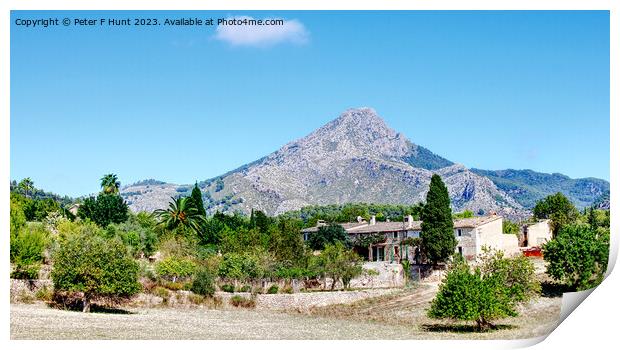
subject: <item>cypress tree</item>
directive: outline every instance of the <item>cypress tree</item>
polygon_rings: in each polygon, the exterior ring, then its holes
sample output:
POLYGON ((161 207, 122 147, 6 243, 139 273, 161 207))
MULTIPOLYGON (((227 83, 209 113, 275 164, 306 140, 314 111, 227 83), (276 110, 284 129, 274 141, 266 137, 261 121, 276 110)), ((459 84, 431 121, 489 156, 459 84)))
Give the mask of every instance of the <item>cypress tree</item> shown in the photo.
POLYGON ((196 183, 191 193, 191 198, 198 211, 200 215, 206 217, 206 212, 202 198, 202 193, 198 187, 196 183))
POLYGON ((422 248, 428 259, 434 264, 445 261, 448 258, 453 255, 457 243, 455 238, 448 191, 440 176, 436 174, 432 176, 424 207, 421 214, 421 218, 422 222, 421 229, 422 248))

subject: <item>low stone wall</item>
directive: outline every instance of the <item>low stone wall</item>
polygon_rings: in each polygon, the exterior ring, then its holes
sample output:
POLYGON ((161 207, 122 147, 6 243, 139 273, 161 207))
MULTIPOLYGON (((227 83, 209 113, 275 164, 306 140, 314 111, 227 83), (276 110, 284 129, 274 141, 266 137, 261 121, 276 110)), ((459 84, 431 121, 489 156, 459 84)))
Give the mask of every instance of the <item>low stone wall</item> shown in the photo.
POLYGON ((47 288, 52 289, 53 287, 52 281, 47 279, 32 280, 10 279, 10 302, 31 302, 35 300, 37 291, 43 288, 47 288))
POLYGON ((356 278, 351 281, 350 286, 352 288, 394 288, 403 287, 405 283, 404 277, 404 273, 402 265, 398 263, 382 262, 364 262, 363 267, 364 271, 373 270, 379 275, 368 274, 367 272, 356 278))
POLYGON ((292 310, 305 311, 317 307, 338 304, 348 304, 360 300, 368 298, 375 297, 392 293, 395 289, 373 289, 371 290, 349 291, 317 292, 313 292, 289 294, 265 294, 256 296, 256 309, 277 310, 292 310))

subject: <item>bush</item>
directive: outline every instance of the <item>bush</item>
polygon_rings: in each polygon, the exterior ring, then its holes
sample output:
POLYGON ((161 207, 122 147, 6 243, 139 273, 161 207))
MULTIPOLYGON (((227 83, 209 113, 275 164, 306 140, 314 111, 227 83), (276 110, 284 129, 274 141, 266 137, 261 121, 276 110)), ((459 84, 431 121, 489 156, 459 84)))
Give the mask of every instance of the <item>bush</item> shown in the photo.
POLYGON ((268 294, 277 294, 279 289, 278 285, 274 285, 276 284, 272 285, 268 288, 267 293, 268 294))
POLYGON ((185 289, 185 284, 177 282, 165 282, 162 286, 172 291, 176 291, 185 289))
POLYGON ((49 233, 43 225, 39 223, 29 223, 19 229, 16 235, 11 236, 11 261, 15 263, 15 270, 11 275, 12 278, 27 279, 34 279, 38 278, 38 272, 40 268, 40 264, 43 260, 43 253, 49 242, 49 233))
POLYGON ((52 288, 48 288, 45 284, 43 287, 38 290, 35 294, 36 299, 40 300, 41 301, 51 302, 53 298, 54 293, 52 288))
POLYGON ((215 292, 215 288, 214 277, 210 271, 205 268, 201 268, 203 269, 198 270, 194 277, 191 288, 190 290, 194 293, 203 296, 213 296, 215 292))
POLYGON ((188 297, 189 301, 194 304, 198 305, 203 303, 205 301, 205 297, 201 295, 195 294, 190 294, 188 297))
POLYGON ((185 279, 191 276, 196 270, 196 266, 194 262, 186 258, 182 258, 174 256, 171 256, 166 258, 159 262, 156 266, 156 271, 159 277, 166 279, 170 279, 175 282, 179 279, 185 279))
POLYGON ((250 285, 245 285, 243 286, 239 288, 238 287, 238 292, 250 292, 252 288, 251 287, 250 285))
POLYGON ((11 273, 10 277, 14 279, 28 279, 26 280, 38 279, 40 268, 40 264, 36 263, 33 263, 28 265, 20 264, 16 264, 15 270, 11 273))
POLYGON ((233 285, 225 284, 223 285, 221 285, 220 288, 222 291, 230 293, 233 293, 235 289, 233 285))
POLYGON ((100 237, 84 234, 76 234, 61 240, 58 251, 54 255, 54 266, 51 276, 56 291, 83 292, 83 312, 89 312, 91 300, 95 298, 127 298, 139 292, 141 286, 138 282, 138 264, 129 256, 125 247, 122 243, 116 240, 107 240, 100 237))
POLYGON ((292 286, 285 286, 287 287, 283 288, 282 293, 289 294, 293 294, 294 291, 293 290, 292 286))
POLYGON ((255 302, 253 299, 249 299, 238 295, 234 295, 230 300, 230 304, 236 307, 253 308, 255 307, 255 302))
POLYGON ((153 291, 153 295, 162 298, 164 303, 167 303, 169 299, 170 295, 170 291, 165 288, 161 287, 156 287, 153 291))

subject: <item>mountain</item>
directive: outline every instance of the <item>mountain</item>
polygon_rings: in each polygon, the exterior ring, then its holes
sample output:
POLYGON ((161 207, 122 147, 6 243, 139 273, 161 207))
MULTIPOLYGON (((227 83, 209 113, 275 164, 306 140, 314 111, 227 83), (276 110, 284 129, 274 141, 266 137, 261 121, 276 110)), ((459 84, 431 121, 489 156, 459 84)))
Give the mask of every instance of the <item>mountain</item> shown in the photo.
POLYGON ((531 170, 515 170, 511 169, 494 171, 477 169, 471 169, 471 171, 477 174, 491 179, 497 187, 505 192, 526 208, 531 208, 541 199, 551 194, 561 192, 567 196, 579 209, 594 204, 600 197, 609 192, 610 187, 609 182, 601 179, 593 178, 588 178, 572 179, 565 175, 557 173, 549 174, 536 172, 531 170))
MULTIPOLYGON (((530 202, 519 200, 517 183, 513 188, 497 173, 482 174, 482 170, 472 170, 443 158, 427 149, 412 142, 403 135, 394 131, 370 108, 349 109, 338 117, 305 137, 287 144, 269 155, 220 176, 199 183, 207 210, 212 213, 217 210, 228 212, 239 210, 248 214, 252 208, 261 210, 270 215, 275 215, 309 205, 354 202, 406 204, 413 204, 424 200, 432 174, 440 174, 447 185, 454 211, 471 210, 477 213, 497 212, 511 218, 521 218, 529 215, 530 202)), ((170 184, 149 180, 122 188, 121 193, 134 211, 142 210, 149 211, 166 207, 171 196, 190 194, 191 186, 170 184)))

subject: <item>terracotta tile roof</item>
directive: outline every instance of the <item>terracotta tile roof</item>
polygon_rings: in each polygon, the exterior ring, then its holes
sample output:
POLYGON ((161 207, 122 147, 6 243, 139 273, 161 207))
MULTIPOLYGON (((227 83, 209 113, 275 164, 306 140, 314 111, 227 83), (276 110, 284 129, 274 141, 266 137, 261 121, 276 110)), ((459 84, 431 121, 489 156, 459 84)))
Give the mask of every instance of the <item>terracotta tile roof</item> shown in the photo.
MULTIPOLYGON (((421 230, 421 225, 422 221, 413 221, 411 227, 407 227, 407 223, 401 222, 377 222, 373 225, 371 225, 365 221, 363 222, 352 222, 339 224, 350 234, 359 233, 370 233, 389 232, 411 230, 417 231, 421 230)), ((484 216, 454 220, 454 228, 474 228, 502 218, 501 216, 493 215, 488 216, 484 216)), ((302 230, 302 233, 310 233, 318 231, 318 227, 328 225, 326 224, 321 224, 318 226, 307 228, 302 230)))

